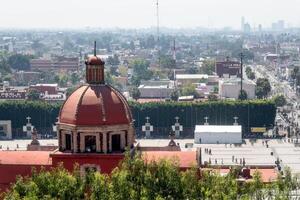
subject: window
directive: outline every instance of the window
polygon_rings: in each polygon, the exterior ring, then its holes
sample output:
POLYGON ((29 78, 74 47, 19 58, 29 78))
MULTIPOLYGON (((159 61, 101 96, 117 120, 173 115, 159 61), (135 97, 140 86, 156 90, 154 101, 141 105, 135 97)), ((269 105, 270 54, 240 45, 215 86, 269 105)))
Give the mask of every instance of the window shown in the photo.
POLYGON ((88 152, 95 152, 97 151, 96 146, 96 136, 85 136, 85 151, 88 152))
POLYGON ((115 152, 121 151, 121 141, 120 134, 114 134, 116 135, 112 135, 112 151, 115 152))
POLYGON ((66 134, 65 137, 65 141, 66 145, 65 146, 66 150, 71 150, 71 134, 66 134))

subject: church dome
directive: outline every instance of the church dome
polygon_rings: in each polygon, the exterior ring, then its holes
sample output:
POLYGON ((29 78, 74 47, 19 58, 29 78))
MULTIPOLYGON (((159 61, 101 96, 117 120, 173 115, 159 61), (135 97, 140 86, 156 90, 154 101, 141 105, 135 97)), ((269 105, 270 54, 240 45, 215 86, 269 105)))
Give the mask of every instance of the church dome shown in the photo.
POLYGON ((67 99, 64 103, 60 111, 57 125, 59 146, 59 150, 63 152, 88 153, 119 153, 125 151, 126 147, 132 148, 134 141, 134 131, 132 115, 128 104, 124 96, 118 91, 111 86, 105 83, 104 70, 104 62, 96 54, 96 42, 93 56, 89 56, 86 61, 86 83, 75 90, 67 99))
POLYGON ((128 124, 132 122, 132 118, 130 109, 127 102, 125 98, 122 94, 112 87, 103 83, 98 85, 83 85, 73 92, 65 102, 60 112, 59 118, 59 122, 65 124, 75 125, 82 126, 90 126, 113 125, 128 124))

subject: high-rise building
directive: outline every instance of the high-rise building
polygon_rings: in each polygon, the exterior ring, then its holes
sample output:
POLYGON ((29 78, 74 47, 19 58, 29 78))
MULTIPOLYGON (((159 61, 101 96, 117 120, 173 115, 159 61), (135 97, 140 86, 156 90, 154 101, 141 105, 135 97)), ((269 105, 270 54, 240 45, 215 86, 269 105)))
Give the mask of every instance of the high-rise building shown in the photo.
POLYGON ((245 18, 244 15, 241 19, 241 31, 244 31, 245 22, 245 18))

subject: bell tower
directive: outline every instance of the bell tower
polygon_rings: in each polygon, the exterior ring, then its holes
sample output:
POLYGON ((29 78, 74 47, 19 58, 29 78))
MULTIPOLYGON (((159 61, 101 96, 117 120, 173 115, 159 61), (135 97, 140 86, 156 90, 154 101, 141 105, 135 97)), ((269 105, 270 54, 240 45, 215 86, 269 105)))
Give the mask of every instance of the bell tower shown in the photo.
POLYGON ((104 73, 104 66, 105 62, 100 59, 102 58, 97 57, 96 52, 96 40, 94 43, 94 54, 93 56, 89 56, 85 63, 86 65, 86 82, 89 84, 105 84, 104 73))

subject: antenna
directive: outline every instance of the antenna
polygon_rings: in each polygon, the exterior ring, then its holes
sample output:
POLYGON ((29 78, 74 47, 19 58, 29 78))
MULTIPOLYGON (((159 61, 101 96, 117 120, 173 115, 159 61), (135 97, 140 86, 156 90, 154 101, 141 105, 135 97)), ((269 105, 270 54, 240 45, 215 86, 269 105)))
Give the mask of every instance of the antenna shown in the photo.
POLYGON ((159 5, 158 0, 157 0, 156 4, 156 8, 157 22, 157 41, 159 45, 159 5))
POLYGON ((176 42, 174 37, 173 42, 173 58, 175 62, 176 60, 176 42))
POLYGON ((96 41, 94 41, 94 56, 96 56, 96 41))
POLYGON ((241 87, 240 92, 241 94, 243 90, 243 59, 244 55, 241 51, 240 56, 240 60, 241 64, 240 62, 241 70, 241 81, 240 79, 241 83, 241 87))
POLYGON ((158 0, 156 2, 156 9, 157 25, 157 44, 158 60, 158 66, 160 69, 160 50, 159 43, 160 45, 159 30, 159 5, 158 0))

